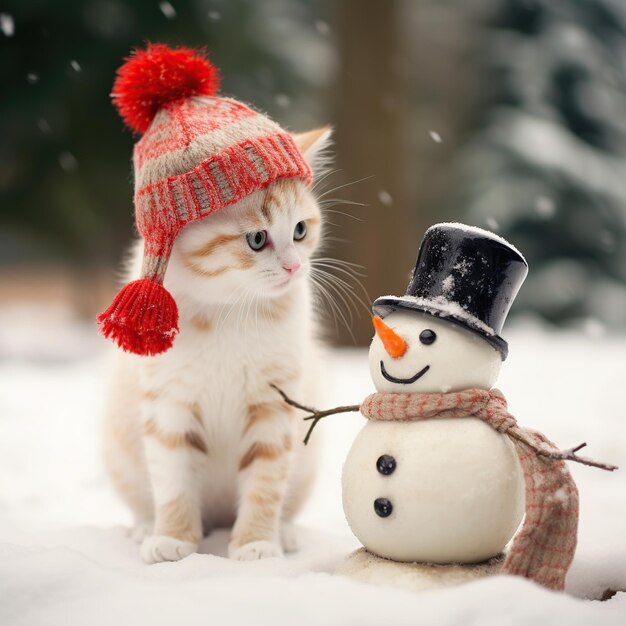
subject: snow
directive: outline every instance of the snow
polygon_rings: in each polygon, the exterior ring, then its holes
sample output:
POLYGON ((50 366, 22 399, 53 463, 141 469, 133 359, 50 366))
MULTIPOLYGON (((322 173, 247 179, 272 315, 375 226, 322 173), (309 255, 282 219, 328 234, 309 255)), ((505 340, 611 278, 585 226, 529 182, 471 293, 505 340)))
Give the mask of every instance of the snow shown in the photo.
MULTIPOLYGON (((402 302, 409 303, 416 308, 429 312, 436 316, 444 318, 449 317, 462 321, 476 329, 490 336, 496 335, 494 329, 472 314, 470 313, 457 302, 452 301, 443 295, 432 298, 424 298, 408 295, 399 296, 385 295, 377 299, 377 303, 380 300, 393 300, 397 302, 402 302)), ((385 307, 385 302, 380 302, 378 306, 385 307)), ((448 280, 449 276, 444 279, 444 284, 448 280)), ((443 285, 446 295, 446 285, 443 285)), ((447 285, 449 288, 450 284, 448 281, 447 285)))
POLYGON ((322 20, 316 20, 315 25, 316 30, 317 30, 320 35, 326 36, 330 34, 330 28, 327 22, 326 22, 322 20))
POLYGON ((449 275, 442 281, 442 288, 445 295, 449 297, 453 296, 454 289, 455 285, 455 279, 453 275, 449 275))
POLYGON ((168 19, 172 19, 176 18, 177 14, 176 10, 170 2, 164 1, 159 3, 159 8, 163 15, 168 19))
MULTIPOLYGON (((180 562, 146 566, 140 561, 138 548, 127 536, 128 514, 109 489, 101 467, 98 448, 99 414, 103 390, 103 357, 90 351, 72 360, 34 360, 30 347, 23 357, 16 346, 6 351, 0 341, 0 424, 0 622, 3 626, 147 624, 151 626, 206 623, 291 625, 324 624, 411 624, 466 625, 514 624, 623 625, 626 621, 626 592, 604 602, 586 600, 602 598, 608 588, 626 590, 626 471, 611 472, 570 464, 581 493, 579 544, 565 594, 550 592, 520 578, 494 577, 455 587, 417 592, 364 584, 332 574, 358 544, 349 531, 341 509, 340 476, 342 463, 364 419, 356 414, 333 416, 321 422, 312 436, 324 438, 325 447, 318 484, 299 521, 301 550, 287 558, 245 563, 226 560, 227 530, 216 531, 202 543, 201 552, 180 562)), ((596 459, 626 465, 622 388, 626 337, 560 333, 526 321, 505 333, 511 349, 498 385, 508 397, 510 408, 521 424, 540 429, 565 448, 587 440, 586 454, 596 459)), ((331 387, 325 407, 360 402, 372 389, 365 350, 331 350, 328 358, 331 387)))
POLYGON ((498 230, 500 227, 499 223, 495 218, 490 216, 491 217, 487 217, 486 222, 486 224, 490 230, 498 230))
POLYGON ((68 151, 63 151, 65 152, 60 153, 58 158, 59 164, 63 170, 67 172, 71 172, 75 171, 78 167, 78 162, 75 156, 68 151))
POLYGON ((285 108, 291 105, 291 98, 286 94, 282 94, 277 94, 275 97, 275 101, 278 106, 282 108, 285 108))
POLYGON ((15 31, 15 26, 13 17, 7 13, 0 13, 0 31, 8 38, 12 37, 15 31))
POLYGON ((387 206, 391 206, 393 203, 393 199, 391 195, 387 190, 382 189, 380 190, 379 190, 377 195, 379 200, 383 205, 387 206))
POLYGON ((441 135, 437 132, 433 130, 430 130, 429 133, 430 138, 436 143, 442 143, 442 139, 441 135))
POLYGON ((494 240, 512 249, 526 262, 523 254, 512 244, 503 237, 491 231, 474 226, 456 222, 443 222, 434 225, 427 229, 426 233, 432 229, 437 229, 441 227, 452 227, 459 230, 494 240))
POLYGON ((539 196, 536 200, 535 207, 538 215, 545 219, 549 219, 555 216, 556 211, 556 207, 553 199, 545 196, 539 196))

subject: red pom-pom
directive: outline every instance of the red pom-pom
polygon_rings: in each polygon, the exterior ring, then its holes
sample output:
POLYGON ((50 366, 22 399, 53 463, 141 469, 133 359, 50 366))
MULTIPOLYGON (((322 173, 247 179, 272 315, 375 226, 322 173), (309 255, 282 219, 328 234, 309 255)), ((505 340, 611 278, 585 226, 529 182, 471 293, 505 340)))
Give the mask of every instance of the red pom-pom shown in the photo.
POLYGON ((166 351, 172 346, 175 336, 178 332, 178 310, 175 302, 170 293, 160 284, 146 278, 131 282, 123 287, 107 310, 100 314, 97 319, 101 332, 105 337, 113 339, 123 350, 140 355, 155 355, 166 351))
POLYGON ((217 68, 211 64, 202 52, 187 47, 171 48, 164 44, 149 44, 146 50, 134 50, 132 54, 118 70, 112 93, 113 101, 125 123, 134 131, 141 133, 146 131, 159 109, 169 102, 179 99, 200 95, 213 96, 219 88, 219 74, 217 68))

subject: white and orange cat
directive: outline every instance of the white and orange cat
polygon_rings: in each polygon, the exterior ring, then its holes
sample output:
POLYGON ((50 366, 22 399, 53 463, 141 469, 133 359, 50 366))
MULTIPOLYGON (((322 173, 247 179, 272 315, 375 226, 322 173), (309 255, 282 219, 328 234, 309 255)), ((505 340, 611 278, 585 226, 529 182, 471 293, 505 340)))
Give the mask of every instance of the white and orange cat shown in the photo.
MULTIPOLYGON (((178 304, 180 332, 171 351, 147 358, 116 351, 105 414, 105 461, 114 486, 135 516, 134 535, 142 541, 141 554, 146 563, 177 560, 195 552, 204 534, 217 527, 233 526, 228 552, 233 559, 248 560, 279 556, 296 548, 291 521, 310 491, 315 469, 314 450, 302 444, 304 424, 269 385, 276 384, 289 395, 316 406, 320 369, 310 278, 312 257, 318 246, 322 227, 321 209, 313 193, 299 178, 282 179, 207 218, 187 225, 176 238, 164 284, 178 304)), ((329 139, 329 128, 293 136, 315 172, 329 139)), ((130 279, 140 276, 141 241, 134 252, 130 279)))

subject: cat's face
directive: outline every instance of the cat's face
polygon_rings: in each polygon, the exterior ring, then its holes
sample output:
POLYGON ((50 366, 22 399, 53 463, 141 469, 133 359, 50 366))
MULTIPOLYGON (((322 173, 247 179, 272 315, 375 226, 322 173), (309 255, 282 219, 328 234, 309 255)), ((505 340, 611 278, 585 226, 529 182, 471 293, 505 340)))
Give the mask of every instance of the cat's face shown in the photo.
POLYGON ((277 180, 264 190, 253 193, 238 203, 185 227, 176 239, 166 277, 176 286, 176 291, 181 292, 197 301, 209 303, 224 303, 243 302, 253 298, 275 298, 285 294, 299 281, 305 280, 309 273, 311 257, 319 242, 321 231, 321 213, 314 195, 299 178, 277 180))

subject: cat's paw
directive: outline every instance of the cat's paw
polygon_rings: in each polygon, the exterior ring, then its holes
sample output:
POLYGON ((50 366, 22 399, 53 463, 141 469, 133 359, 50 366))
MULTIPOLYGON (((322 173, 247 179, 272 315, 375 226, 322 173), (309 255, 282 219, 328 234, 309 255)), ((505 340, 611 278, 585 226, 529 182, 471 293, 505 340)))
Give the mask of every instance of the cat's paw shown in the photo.
POLYGON ((290 522, 283 522, 281 525, 280 535, 282 547, 285 552, 288 553, 296 552, 299 548, 299 544, 295 526, 290 522))
POLYGON ((229 557, 235 560, 248 561, 257 560, 266 558, 279 557, 283 557, 283 551, 279 544, 270 541, 262 540, 249 543, 239 547, 229 547, 229 557))
POLYGON ((167 561, 177 561, 197 551, 198 545, 194 543, 180 540, 170 537, 157 535, 148 537, 144 539, 141 547, 141 555, 144 561, 148 564, 152 564, 167 561))

